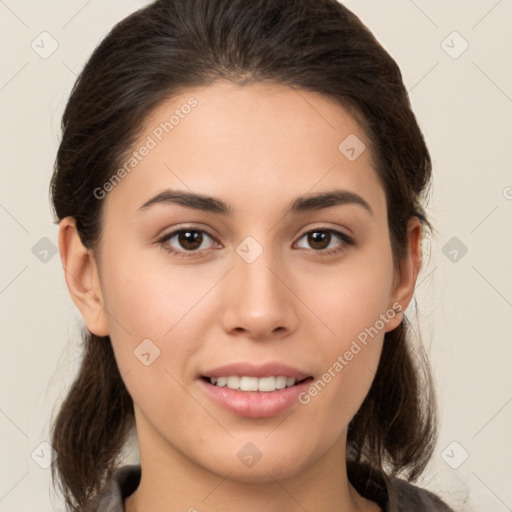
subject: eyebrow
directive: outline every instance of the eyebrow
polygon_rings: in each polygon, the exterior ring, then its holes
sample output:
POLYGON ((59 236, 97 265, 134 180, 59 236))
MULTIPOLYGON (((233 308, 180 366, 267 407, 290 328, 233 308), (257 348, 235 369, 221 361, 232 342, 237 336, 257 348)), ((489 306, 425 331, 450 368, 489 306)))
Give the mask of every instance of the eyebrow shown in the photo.
MULTIPOLYGON (((233 215, 233 210, 229 205, 222 201, 212 197, 200 194, 190 192, 167 189, 159 193, 144 203, 138 210, 143 211, 156 204, 177 204, 189 208, 221 215, 228 216, 233 215)), ((287 213, 288 214, 317 210, 339 205, 357 205, 361 207, 373 217, 373 212, 371 207, 367 201, 359 195, 347 190, 338 189, 330 191, 307 195, 296 198, 289 206, 287 213)))

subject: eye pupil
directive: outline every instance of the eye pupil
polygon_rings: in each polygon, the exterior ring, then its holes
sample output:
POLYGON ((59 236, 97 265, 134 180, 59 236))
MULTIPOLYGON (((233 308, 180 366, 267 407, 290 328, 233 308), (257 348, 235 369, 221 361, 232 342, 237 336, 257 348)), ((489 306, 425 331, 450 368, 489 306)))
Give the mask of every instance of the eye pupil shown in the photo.
MULTIPOLYGON (((175 231, 175 234, 172 238, 176 235, 178 239, 177 241, 183 250, 190 252, 196 251, 201 247, 204 237, 202 230, 186 229, 175 231)), ((307 239, 310 247, 315 250, 321 251, 327 248, 331 241, 332 233, 328 230, 317 230, 307 233, 307 239)))
POLYGON ((320 249, 325 249, 329 245, 330 237, 330 233, 326 232, 319 231, 315 231, 308 234, 308 241, 313 248, 320 249))
POLYGON ((202 242, 203 237, 201 232, 190 230, 186 230, 188 231, 183 231, 178 235, 178 239, 181 246, 186 249, 190 250, 194 250, 200 247, 202 242))

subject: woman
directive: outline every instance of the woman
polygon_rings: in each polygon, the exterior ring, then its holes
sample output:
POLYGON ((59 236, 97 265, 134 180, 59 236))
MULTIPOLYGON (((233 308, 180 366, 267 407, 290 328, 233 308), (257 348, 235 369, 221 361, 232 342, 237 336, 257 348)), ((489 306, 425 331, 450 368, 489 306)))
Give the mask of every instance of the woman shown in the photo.
POLYGON ((347 511, 450 510, 439 498, 411 484, 426 467, 436 440, 435 404, 427 363, 412 354, 404 311, 410 303, 421 264, 421 240, 427 223, 421 203, 432 173, 429 154, 409 103, 398 66, 354 14, 333 0, 160 0, 122 20, 96 49, 74 87, 63 117, 63 134, 50 189, 59 226, 59 246, 69 292, 83 317, 85 353, 80 371, 53 425, 52 444, 58 455, 53 469, 70 510, 119 511, 342 510, 347 511), (141 464, 119 467, 119 456, 132 428, 136 429, 141 464))

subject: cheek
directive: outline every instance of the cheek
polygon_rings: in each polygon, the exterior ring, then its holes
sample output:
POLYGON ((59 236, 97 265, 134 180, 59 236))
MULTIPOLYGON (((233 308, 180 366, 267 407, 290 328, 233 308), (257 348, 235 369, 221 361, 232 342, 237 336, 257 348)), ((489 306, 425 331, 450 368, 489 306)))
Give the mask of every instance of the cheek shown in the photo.
POLYGON ((143 252, 134 250, 132 257, 127 247, 120 260, 111 259, 104 263, 104 296, 110 330, 110 336, 118 365, 127 387, 135 402, 147 406, 147 396, 157 390, 168 390, 158 398, 165 402, 169 410, 175 410, 183 405, 187 400, 177 382, 184 382, 190 377, 191 369, 185 362, 194 360, 194 355, 200 351, 204 338, 204 326, 214 323, 216 310, 208 293, 223 273, 206 266, 200 270, 198 266, 169 264, 161 254, 156 258, 145 257, 143 252), (151 362, 146 367, 145 362, 151 362))
POLYGON ((318 353, 321 354, 322 371, 313 385, 303 397, 303 404, 309 404, 315 408, 315 415, 319 422, 336 420, 335 424, 346 425, 357 411, 365 397, 370 387, 378 366, 384 338, 388 323, 396 314, 389 309, 393 282, 393 265, 391 249, 382 238, 381 243, 375 245, 373 250, 365 250, 351 257, 350 263, 340 265, 339 270, 308 278, 314 293, 309 295, 313 309, 329 328, 325 335, 318 338, 318 353))
POLYGON ((322 273, 310 274, 305 278, 303 291, 306 295, 312 310, 327 324, 331 331, 330 335, 333 340, 339 339, 342 344, 356 337, 367 328, 374 326, 380 315, 386 313, 389 309, 393 283, 393 266, 391 250, 384 242, 362 251, 355 252, 335 269, 329 269, 322 273))
POLYGON ((218 279, 211 269, 200 270, 191 265, 178 265, 166 262, 164 251, 153 258, 154 253, 149 252, 147 257, 141 249, 132 251, 132 256, 126 251, 120 261, 105 262, 105 276, 103 280, 105 305, 112 317, 110 323, 114 333, 120 333, 119 322, 123 325, 134 339, 153 338, 165 343, 173 329, 183 322, 187 323, 187 316, 218 279))
POLYGON ((201 309, 194 307, 212 284, 195 279, 191 273, 181 272, 179 267, 166 266, 161 262, 157 265, 139 254, 132 257, 125 251, 121 261, 105 261, 103 278, 105 306, 109 314, 110 338, 121 375, 134 402, 145 416, 159 418, 163 425, 172 425, 174 411, 180 410, 182 422, 194 421, 193 415, 187 405, 191 398, 183 390, 180 384, 186 380, 187 368, 185 364, 199 348, 201 337, 197 332, 197 313, 201 309))

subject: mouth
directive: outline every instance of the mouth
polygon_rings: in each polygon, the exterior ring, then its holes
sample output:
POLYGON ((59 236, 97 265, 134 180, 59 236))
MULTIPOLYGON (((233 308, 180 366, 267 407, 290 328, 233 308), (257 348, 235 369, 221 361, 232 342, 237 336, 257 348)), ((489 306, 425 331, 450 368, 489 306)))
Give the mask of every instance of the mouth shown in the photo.
POLYGON ((220 388, 226 388, 237 391, 248 392, 260 392, 269 393, 299 385, 307 380, 313 380, 312 376, 297 379, 293 377, 281 376, 269 376, 260 378, 252 376, 245 376, 230 375, 232 376, 208 377, 201 377, 208 383, 220 388))
POLYGON ((199 379, 203 392, 216 404, 225 410, 238 416, 250 418, 268 418, 290 410, 299 403, 298 398, 300 394, 308 389, 314 377, 310 374, 280 363, 257 364, 246 362, 230 364, 204 372, 199 379))

